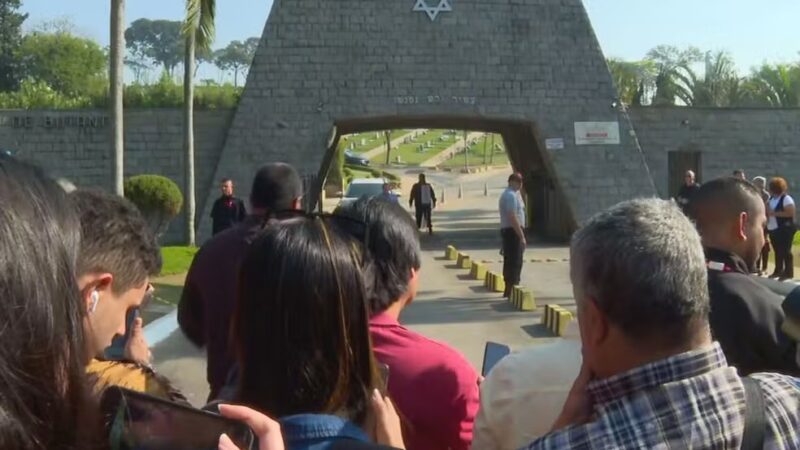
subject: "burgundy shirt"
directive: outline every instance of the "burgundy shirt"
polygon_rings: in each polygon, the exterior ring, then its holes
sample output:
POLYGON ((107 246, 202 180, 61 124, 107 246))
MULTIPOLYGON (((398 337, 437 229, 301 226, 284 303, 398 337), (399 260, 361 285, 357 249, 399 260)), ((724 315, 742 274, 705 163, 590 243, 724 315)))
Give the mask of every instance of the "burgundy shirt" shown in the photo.
POLYGON ((229 373, 235 362, 234 351, 230 342, 230 323, 236 306, 236 293, 239 267, 253 239, 263 227, 263 216, 249 216, 241 223, 215 236, 204 244, 196 255, 188 272, 178 310, 178 323, 185 336, 196 345, 207 349, 207 377, 210 389, 209 401, 216 399, 220 391, 227 381, 229 373))
POLYGON ((389 366, 388 391, 403 421, 403 432, 407 450, 469 450, 473 433, 473 423, 479 407, 479 397, 478 374, 466 359, 454 349, 444 344, 427 338, 404 327, 387 314, 383 313, 373 317, 370 322, 370 330, 375 354, 378 361, 389 366))

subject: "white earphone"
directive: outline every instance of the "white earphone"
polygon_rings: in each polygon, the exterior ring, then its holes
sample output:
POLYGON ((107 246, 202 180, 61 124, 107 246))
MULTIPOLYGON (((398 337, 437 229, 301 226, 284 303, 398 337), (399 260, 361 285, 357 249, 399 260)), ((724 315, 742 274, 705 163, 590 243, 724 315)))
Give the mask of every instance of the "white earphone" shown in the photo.
POLYGON ((88 312, 90 314, 94 313, 96 309, 97 305, 99 301, 99 294, 95 289, 91 294, 91 303, 88 312))

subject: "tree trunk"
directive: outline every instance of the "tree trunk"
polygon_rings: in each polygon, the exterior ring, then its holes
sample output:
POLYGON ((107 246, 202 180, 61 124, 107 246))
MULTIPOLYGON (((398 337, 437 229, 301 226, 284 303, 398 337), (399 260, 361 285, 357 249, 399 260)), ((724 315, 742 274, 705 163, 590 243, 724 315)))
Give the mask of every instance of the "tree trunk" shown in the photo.
POLYGON ((464 152, 465 158, 464 156, 465 171, 468 171, 469 169, 468 159, 469 147, 467 140, 468 138, 468 134, 467 130, 463 130, 464 148, 464 152))
POLYGON ((124 26, 124 0, 111 0, 110 38, 110 69, 109 67, 111 116, 113 130, 112 141, 113 145, 112 164, 112 172, 113 190, 118 195, 124 195, 123 179, 124 175, 124 122, 123 99, 124 55, 125 49, 124 26))
POLYGON ((483 139, 484 143, 483 144, 483 165, 486 166, 487 164, 487 150, 488 136, 484 134, 483 139))
POLYGON ((190 33, 186 43, 185 57, 184 90, 184 117, 185 185, 184 189, 185 201, 185 215, 186 228, 185 233, 187 245, 194 246, 196 242, 195 233, 195 188, 194 143, 193 110, 194 93, 193 78, 194 72, 196 39, 194 33, 190 33))
POLYGON ((494 132, 491 136, 491 143, 490 148, 491 146, 490 161, 489 165, 493 164, 494 155, 495 151, 494 134, 494 132))
POLYGON ((384 135, 386 142, 386 149, 387 147, 386 156, 386 166, 388 166, 392 163, 390 162, 391 144, 391 132, 389 131, 384 131, 384 135))
POLYGON ((234 71, 234 86, 235 88, 238 87, 238 72, 239 72, 238 68, 235 68, 234 71))

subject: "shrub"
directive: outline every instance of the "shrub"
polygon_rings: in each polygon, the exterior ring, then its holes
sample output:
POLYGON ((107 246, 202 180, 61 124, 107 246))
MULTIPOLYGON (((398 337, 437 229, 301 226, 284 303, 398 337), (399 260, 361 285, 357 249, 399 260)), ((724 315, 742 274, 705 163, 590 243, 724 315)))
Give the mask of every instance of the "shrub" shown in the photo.
POLYGON ((0 92, 0 108, 7 109, 46 109, 50 108, 63 109, 70 109, 83 108, 91 106, 91 99, 84 97, 71 97, 54 90, 45 81, 36 81, 32 79, 27 79, 22 81, 18 90, 13 92, 0 92))
POLYGON ((157 175, 139 175, 127 179, 124 184, 124 195, 139 208, 156 236, 160 238, 166 230, 170 222, 180 211, 183 204, 183 196, 177 185, 171 180, 165 177, 157 175))

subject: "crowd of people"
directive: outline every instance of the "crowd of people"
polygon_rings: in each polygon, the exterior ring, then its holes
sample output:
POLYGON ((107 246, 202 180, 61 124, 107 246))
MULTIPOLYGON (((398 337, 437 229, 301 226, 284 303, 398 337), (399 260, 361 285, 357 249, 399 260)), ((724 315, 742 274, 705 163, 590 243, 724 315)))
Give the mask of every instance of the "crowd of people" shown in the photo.
MULTIPOLYGON (((794 204, 783 181, 771 179, 766 205, 759 187, 733 176, 695 186, 687 203, 645 198, 624 202, 592 217, 572 238, 570 272, 577 309, 577 328, 566 341, 540 346, 505 358, 483 379, 457 350, 403 327, 400 313, 416 300, 422 267, 418 225, 398 203, 380 197, 362 199, 326 214, 301 211, 302 181, 292 166, 275 162, 258 169, 251 188, 249 216, 219 232, 201 247, 190 269, 179 307, 179 326, 192 343, 207 348, 210 394, 205 409, 246 424, 257 437, 260 450, 382 449, 443 450, 447 449, 800 448, 800 367, 797 344, 782 333, 782 296, 753 273, 762 254, 767 228, 775 247, 790 234, 780 230, 793 225, 794 204)), ((157 244, 137 209, 125 200, 99 191, 78 190, 68 193, 39 169, 0 155, 0 337, 0 449, 108 449, 108 431, 96 399, 108 386, 120 386, 185 405, 185 397, 153 369, 140 318, 128 319, 153 294, 150 280, 161 268, 157 244), (108 348, 118 336, 127 335, 121 361, 107 359, 108 348)), ((499 205, 508 226, 503 245, 512 277, 522 268, 510 253, 524 249, 524 207, 518 199, 523 177, 514 173, 499 205)), ((230 436, 220 435, 219 449, 237 449, 230 436)), ((790 274, 784 254, 779 278, 790 274)), ((435 202, 432 191, 414 197, 435 202)), ((221 204, 239 210, 233 200, 221 204)))

